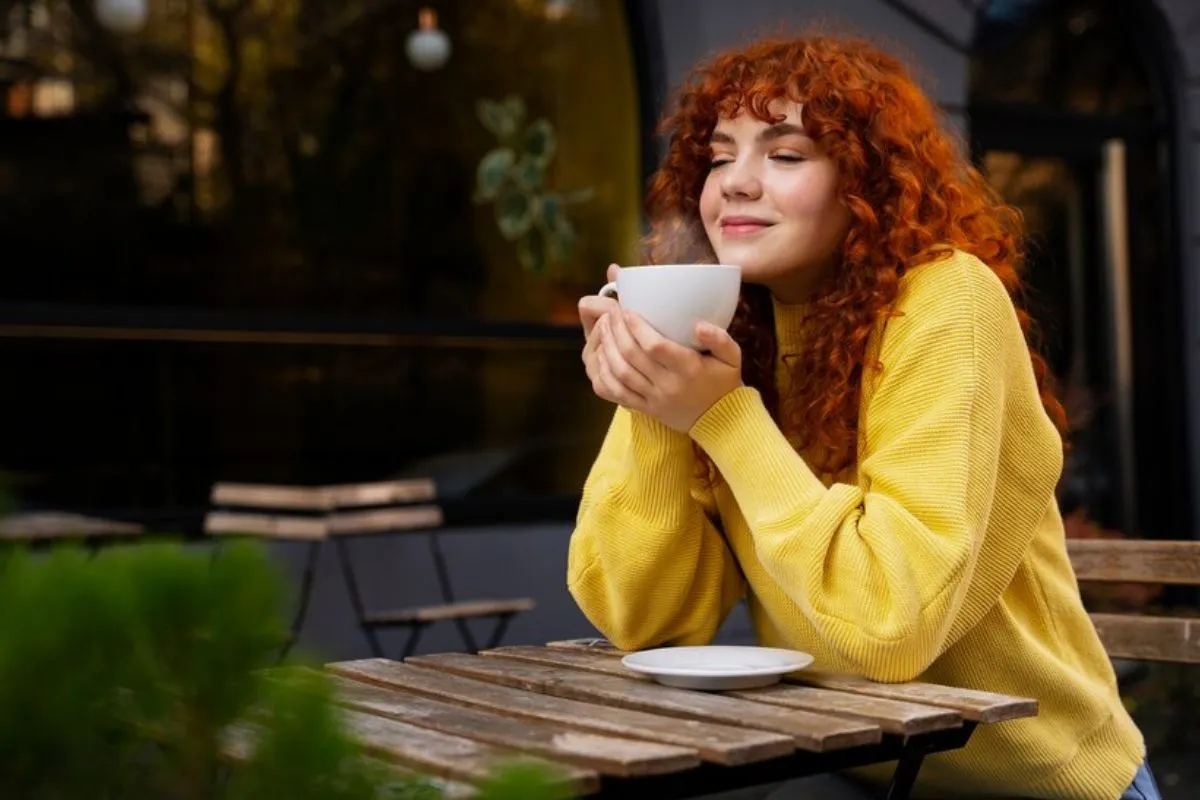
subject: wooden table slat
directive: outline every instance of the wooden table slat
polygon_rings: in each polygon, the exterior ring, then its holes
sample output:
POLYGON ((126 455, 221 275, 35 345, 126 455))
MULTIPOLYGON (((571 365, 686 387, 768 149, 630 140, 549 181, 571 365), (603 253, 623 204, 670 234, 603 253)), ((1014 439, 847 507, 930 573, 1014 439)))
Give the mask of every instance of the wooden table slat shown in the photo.
MULTIPOLYGON (((988 724, 1019 718, 1034 716, 1038 713, 1038 700, 976 690, 919 682, 892 684, 877 683, 861 677, 830 673, 817 670, 802 670, 786 680, 808 685, 860 695, 949 708, 958 711, 966 720, 988 724)), ((546 647, 567 651, 583 651, 620 659, 626 653, 615 648, 604 639, 589 638, 549 642, 546 647)))
POLYGON ((945 707, 958 711, 966 720, 988 724, 1014 719, 1035 716, 1038 712, 1038 700, 919 682, 896 684, 877 683, 860 677, 806 670, 794 676, 794 680, 812 686, 869 696, 945 707))
MULTIPOLYGON (((374 756, 367 756, 373 763, 398 778, 413 780, 422 780, 434 786, 441 794, 442 800, 466 800, 477 795, 476 787, 469 784, 421 773, 392 762, 389 762, 374 756)), ((233 763, 244 764, 252 758, 262 729, 252 723, 238 722, 227 727, 221 734, 221 757, 233 763)))
POLYGON ((503 658, 530 663, 572 668, 594 673, 610 675, 649 682, 650 678, 627 668, 617 659, 605 654, 578 650, 569 650, 530 646, 506 646, 483 651, 479 654, 484 657, 503 658))
POLYGON ((700 764, 699 754, 691 749, 568 729, 562 726, 526 720, 451 704, 446 702, 344 678, 335 678, 338 701, 352 708, 468 739, 536 754, 557 762, 569 763, 606 774, 624 777, 637 777, 682 771, 700 764))
MULTIPOLYGON (((419 772, 468 783, 478 783, 488 778, 497 765, 517 760, 535 760, 514 751, 485 744, 461 737, 449 735, 372 714, 350 710, 344 714, 349 729, 371 753, 419 772)), ((538 760, 556 770, 571 790, 585 794, 595 792, 599 786, 599 777, 595 771, 538 760)))
POLYGON ((957 711, 952 709, 807 686, 782 684, 758 689, 730 692, 726 694, 749 700, 866 721, 880 726, 885 733, 906 736, 956 728, 963 724, 963 716, 957 711))
POLYGON ((384 659, 367 659, 329 664, 327 669, 337 675, 382 686, 402 688, 406 691, 464 706, 498 712, 518 718, 566 725, 574 729, 676 745, 696 750, 707 761, 731 766, 766 760, 790 754, 795 748, 791 737, 771 732, 678 718, 572 700, 467 678, 441 671, 413 666, 384 659))
MULTIPOLYGON (((884 732, 901 735, 909 735, 953 728, 962 725, 962 717, 957 711, 939 706, 924 705, 808 686, 778 685, 761 689, 722 693, 728 696, 869 722, 880 726, 884 732)), ((644 680, 648 679, 623 666, 620 661, 602 653, 528 646, 508 646, 485 651, 481 655, 556 666, 571 667, 586 671, 644 680)))
POLYGON ((882 732, 878 725, 791 709, 724 696, 672 688, 636 680, 510 660, 460 654, 411 657, 409 663, 546 694, 687 718, 731 724, 789 734, 801 749, 819 752, 880 742, 882 732))

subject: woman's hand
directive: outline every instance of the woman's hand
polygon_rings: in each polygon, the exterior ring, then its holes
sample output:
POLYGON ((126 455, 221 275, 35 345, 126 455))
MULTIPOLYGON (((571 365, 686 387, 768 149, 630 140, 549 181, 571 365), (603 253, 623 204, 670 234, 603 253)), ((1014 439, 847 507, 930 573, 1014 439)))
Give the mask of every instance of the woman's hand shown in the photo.
POLYGON ((687 432, 710 407, 741 384, 741 349, 726 331, 707 323, 697 324, 696 336, 709 353, 703 354, 665 338, 639 316, 618 307, 602 314, 593 326, 584 358, 595 391, 598 396, 653 417, 676 431, 687 432))

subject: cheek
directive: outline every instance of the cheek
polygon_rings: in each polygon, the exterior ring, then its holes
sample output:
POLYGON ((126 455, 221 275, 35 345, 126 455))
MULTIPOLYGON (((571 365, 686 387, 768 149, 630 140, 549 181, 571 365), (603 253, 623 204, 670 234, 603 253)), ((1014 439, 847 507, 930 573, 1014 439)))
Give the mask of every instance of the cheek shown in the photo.
POLYGON ((719 216, 721 195, 717 183, 710 174, 703 187, 699 203, 699 209, 702 220, 706 228, 711 227, 719 216))
POLYGON ((793 180, 782 186, 776 196, 783 212, 793 219, 814 222, 831 221, 839 212, 841 205, 837 197, 837 188, 836 177, 826 174, 824 170, 813 170, 796 175, 793 180))

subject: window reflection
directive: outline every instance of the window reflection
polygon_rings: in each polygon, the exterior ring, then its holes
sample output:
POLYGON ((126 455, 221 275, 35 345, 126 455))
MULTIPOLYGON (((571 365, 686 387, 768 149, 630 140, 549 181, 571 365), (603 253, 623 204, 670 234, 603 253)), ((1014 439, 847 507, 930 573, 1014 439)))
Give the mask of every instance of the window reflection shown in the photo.
POLYGON ((632 259, 640 230, 640 124, 630 41, 623 3, 594 0, 473 0, 469 1, 151 0, 145 26, 120 35, 95 23, 89 3, 30 0, 12 4, 0 27, 0 233, 9 251, 35 254, 7 273, 0 294, 0 345, 7 384, 26 387, 0 402, 13 432, 0 450, 0 470, 12 472, 27 505, 146 510, 201 506, 214 479, 299 482, 371 479, 417 470, 442 471, 449 487, 476 494, 533 496, 578 492, 610 411, 592 397, 578 362, 577 297, 601 283, 607 263, 632 259), (451 42, 450 56, 436 70, 414 67, 405 45, 427 7, 451 42), (490 196, 480 163, 503 147, 513 154, 490 196), (522 109, 509 132, 487 104, 522 109))

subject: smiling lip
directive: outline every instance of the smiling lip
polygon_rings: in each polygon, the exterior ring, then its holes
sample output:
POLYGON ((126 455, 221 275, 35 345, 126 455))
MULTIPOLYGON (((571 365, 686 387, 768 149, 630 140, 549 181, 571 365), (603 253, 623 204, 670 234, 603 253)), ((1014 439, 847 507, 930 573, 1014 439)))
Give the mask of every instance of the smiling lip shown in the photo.
POLYGON ((734 238, 757 234, 773 224, 759 218, 744 216, 730 216, 722 219, 720 224, 723 235, 734 238))

